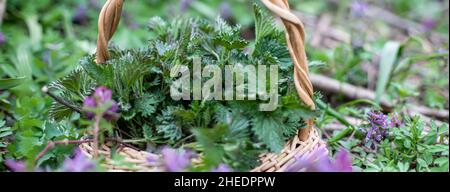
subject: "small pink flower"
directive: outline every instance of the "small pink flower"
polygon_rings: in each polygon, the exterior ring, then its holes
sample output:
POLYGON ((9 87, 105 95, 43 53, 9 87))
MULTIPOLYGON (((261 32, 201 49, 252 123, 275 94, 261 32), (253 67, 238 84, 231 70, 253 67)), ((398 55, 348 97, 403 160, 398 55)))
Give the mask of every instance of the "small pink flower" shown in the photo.
POLYGON ((163 160, 165 165, 166 170, 169 172, 181 172, 185 170, 189 165, 190 167, 190 161, 194 154, 188 151, 180 151, 176 149, 173 149, 166 147, 161 152, 163 156, 163 160))
POLYGON ((64 161, 62 171, 67 172, 88 172, 94 170, 96 167, 95 163, 94 163, 85 156, 79 148, 77 148, 74 153, 74 157, 72 158, 68 158, 64 161))
POLYGON ((328 150, 324 147, 320 147, 313 152, 309 156, 304 155, 296 158, 297 160, 291 167, 286 170, 289 172, 297 172, 301 171, 308 172, 353 172, 352 165, 352 161, 350 153, 342 148, 336 155, 335 160, 328 158, 328 150))
MULTIPOLYGON (((112 102, 112 106, 105 112, 103 118, 110 121, 116 119, 117 117, 116 113, 119 111, 119 105, 113 100, 112 99, 112 91, 109 89, 103 86, 101 86, 96 89, 94 93, 91 97, 86 97, 84 100, 84 105, 85 107, 94 108, 98 107, 107 103, 108 102, 112 102)), ((88 111, 87 114, 88 118, 90 119, 94 118, 95 114, 92 112, 88 111)))
POLYGON ((102 86, 100 87, 99 87, 95 90, 95 94, 94 95, 98 100, 98 102, 103 103, 104 103, 111 100, 112 98, 112 91, 106 87, 102 86))
POLYGON ((424 30, 429 31, 434 30, 432 29, 436 28, 437 24, 435 20, 431 18, 426 18, 422 20, 421 25, 423 26, 424 30))
POLYGON ((16 172, 26 172, 26 166, 25 162, 12 160, 13 159, 7 159, 5 162, 5 164, 11 171, 16 172))
POLYGON ((212 172, 219 172, 217 173, 222 172, 232 172, 231 168, 225 164, 221 164, 216 168, 211 171, 212 172))

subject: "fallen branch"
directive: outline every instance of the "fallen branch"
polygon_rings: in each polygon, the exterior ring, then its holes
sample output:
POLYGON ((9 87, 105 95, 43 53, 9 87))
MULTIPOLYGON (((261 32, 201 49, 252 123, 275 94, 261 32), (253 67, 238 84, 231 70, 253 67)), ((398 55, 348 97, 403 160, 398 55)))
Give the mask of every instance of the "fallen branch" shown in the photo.
POLYGON ((1 27, 2 23, 5 11, 6 11, 6 6, 7 0, 0 0, 0 25, 1 27))
MULTIPOLYGON (((321 75, 311 74, 310 77, 312 83, 316 89, 331 93, 344 95, 347 98, 355 100, 358 99, 362 99, 375 100, 375 92, 361 87, 359 87, 346 83, 321 75)), ((449 117, 449 110, 440 110, 432 109, 422 106, 412 106, 406 110, 407 114, 412 115, 421 115, 431 117, 435 117, 439 119, 444 119, 448 121, 449 117)), ((386 110, 390 110, 395 106, 384 98, 380 100, 380 105, 386 110)))
POLYGON ((320 29, 321 33, 316 35, 318 35, 330 38, 338 42, 351 43, 351 35, 347 32, 343 30, 341 30, 335 27, 327 26, 325 25, 331 25, 331 21, 326 21, 329 19, 330 15, 326 15, 319 19, 315 16, 296 11, 297 12, 294 12, 297 16, 301 18, 305 25, 310 27, 311 28, 315 29, 315 33, 316 33, 318 29, 316 28, 322 28, 320 29))
MULTIPOLYGON (((423 26, 413 21, 411 21, 407 19, 402 18, 391 12, 381 8, 371 5, 369 5, 367 11, 367 16, 376 19, 382 20, 382 21, 387 23, 392 26, 399 28, 406 31, 411 34, 423 33, 426 32, 423 26)), ((430 37, 433 42, 448 42, 448 36, 435 32, 430 32, 430 37)))
MULTIPOLYGON (((375 20, 379 20, 385 22, 390 25, 396 28, 400 29, 410 34, 407 35, 415 35, 415 34, 427 32, 422 25, 414 21, 409 20, 401 17, 387 10, 371 4, 368 4, 365 13, 368 18, 375 20)), ((448 35, 443 34, 435 32, 430 32, 430 38, 434 43, 438 42, 443 43, 448 42, 449 38, 448 35)), ((331 2, 336 3, 340 3, 340 0, 331 0, 331 2)))
MULTIPOLYGON (((321 75, 313 74, 312 74, 311 73, 310 78, 315 88, 319 90, 331 93, 338 93, 343 95, 347 98, 355 100, 358 99, 362 99, 375 100, 375 94, 373 91, 360 87, 355 86, 350 84, 341 82, 337 80, 321 75)), ((380 100, 380 105, 385 108, 391 108, 392 106, 390 102, 385 99, 380 100)))

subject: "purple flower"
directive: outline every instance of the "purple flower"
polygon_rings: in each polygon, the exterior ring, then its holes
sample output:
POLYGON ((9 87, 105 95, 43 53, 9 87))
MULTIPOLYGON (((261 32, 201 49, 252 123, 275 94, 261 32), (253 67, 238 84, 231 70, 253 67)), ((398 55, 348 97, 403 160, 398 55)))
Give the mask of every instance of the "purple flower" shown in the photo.
POLYGON ((0 31, 0 45, 2 45, 6 43, 6 38, 4 34, 0 31))
POLYGON ((49 50, 45 50, 45 51, 42 58, 43 61, 48 64, 50 63, 51 59, 50 51, 49 50))
POLYGON ((404 124, 403 123, 399 118, 399 115, 397 113, 393 113, 395 114, 392 114, 390 122, 390 127, 400 127, 404 124))
POLYGON ((368 115, 368 120, 370 124, 370 127, 365 138, 365 142, 368 143, 371 141, 375 141, 371 147, 376 148, 376 143, 377 143, 381 142, 383 138, 387 137, 389 134, 388 130, 390 125, 389 118, 388 116, 380 112, 369 112, 368 115))
POLYGON ((219 9, 220 11, 220 15, 223 19, 228 20, 232 18, 232 11, 229 3, 228 2, 224 2, 222 4, 221 2, 219 9))
MULTIPOLYGON (((84 106, 85 106, 93 108, 97 107, 97 104, 94 98, 92 97, 86 97, 84 101, 84 106)), ((88 112, 86 113, 89 119, 90 119, 94 118, 95 114, 92 112, 88 112)))
POLYGON ((351 3, 350 7, 350 11, 352 16, 355 17, 364 17, 366 14, 368 7, 368 6, 365 2, 357 1, 359 0, 355 0, 351 3))
POLYGON ((334 165, 335 170, 339 171, 340 172, 351 172, 353 171, 352 164, 352 159, 351 155, 347 150, 343 149, 341 149, 336 155, 334 165))
POLYGON ((96 9, 101 9, 102 8, 101 5, 98 0, 90 0, 89 3, 89 5, 95 8, 96 9))
POLYGON ((95 163, 94 163, 85 156, 79 148, 78 147, 75 151, 73 159, 69 158, 68 158, 64 161, 62 171, 65 172, 86 172, 93 171, 96 167, 95 163))
POLYGON ((286 170, 289 172, 353 172, 352 165, 352 161, 350 153, 342 148, 336 155, 335 161, 328 157, 328 150, 324 147, 320 147, 313 152, 309 155, 303 155, 295 158, 298 160, 291 166, 286 170))
POLYGON ((158 165, 160 161, 160 160, 159 156, 152 154, 151 154, 146 157, 147 163, 149 163, 151 165, 158 165))
POLYGON ((188 151, 180 151, 166 147, 161 151, 162 154, 165 167, 167 172, 181 172, 185 170, 190 164, 190 160, 193 156, 193 153, 192 153, 188 151))
MULTIPOLYGON (((98 107, 107 103, 108 102, 112 102, 112 106, 104 113, 103 117, 108 120, 113 120, 117 118, 117 114, 115 114, 119 111, 119 107, 117 103, 118 102, 113 101, 112 98, 112 91, 107 88, 102 86, 103 87, 98 87, 95 91, 93 96, 85 98, 83 103, 85 107, 94 108, 98 107)), ((93 112, 89 111, 86 113, 89 119, 90 119, 94 118, 95 114, 93 112)))
POLYGON ((448 50, 444 48, 439 48, 438 51, 439 54, 448 54, 448 50))
POLYGON ((104 118, 109 121, 111 121, 117 119, 117 114, 116 114, 119 109, 119 107, 117 103, 115 102, 114 101, 112 105, 104 115, 104 118))
POLYGON ((7 159, 5 162, 5 164, 11 171, 16 172, 26 172, 26 164, 24 162, 20 161, 16 161, 11 159, 7 159))
POLYGON ((225 164, 221 164, 216 168, 211 171, 212 172, 232 172, 231 168, 229 167, 225 164))
POLYGON ((106 103, 106 102, 111 100, 112 98, 112 91, 107 88, 108 87, 100 86, 102 87, 98 87, 95 91, 95 97, 97 97, 99 103, 106 103))
POLYGON ((190 5, 194 0, 181 0, 181 10, 182 12, 186 12, 190 5))
POLYGON ((436 26, 437 25, 435 20, 431 18, 426 18, 422 20, 421 24, 423 27, 425 31, 429 31, 433 30, 436 26))
POLYGON ((72 18, 72 22, 76 24, 82 25, 86 25, 88 23, 87 8, 85 5, 81 5, 77 7, 74 17, 72 18))

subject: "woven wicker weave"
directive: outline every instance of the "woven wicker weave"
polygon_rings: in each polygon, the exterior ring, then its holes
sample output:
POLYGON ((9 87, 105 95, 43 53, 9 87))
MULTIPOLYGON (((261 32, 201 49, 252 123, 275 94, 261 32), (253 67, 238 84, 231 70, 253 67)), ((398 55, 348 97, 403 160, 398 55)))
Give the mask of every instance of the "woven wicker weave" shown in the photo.
MULTIPOLYGON (((127 165, 119 165, 111 159, 111 148, 106 144, 99 147, 98 153, 104 157, 104 160, 102 166, 109 171, 120 172, 157 172, 164 171, 163 166, 158 160, 162 156, 142 151, 138 151, 134 149, 127 147, 123 147, 123 146, 116 150, 116 153, 122 157, 121 161, 127 165), (153 159, 155 163, 151 164, 146 160, 150 158, 153 159)), ((89 158, 93 158, 94 148, 92 143, 84 143, 79 146, 82 152, 89 158)))
MULTIPOLYGON (((313 110, 317 109, 313 99, 313 88, 309 76, 309 72, 304 43, 305 41, 305 33, 303 24, 290 10, 287 0, 261 0, 268 9, 281 18, 286 30, 286 37, 292 59, 294 63, 294 78, 297 91, 301 100, 313 110)), ((285 146, 281 153, 275 154, 271 153, 261 155, 261 165, 251 171, 253 172, 280 172, 285 171, 288 167, 294 163, 296 158, 300 156, 308 156, 313 151, 326 144, 321 139, 321 134, 313 127, 314 119, 307 120, 307 127, 299 131, 297 136, 289 141, 285 146)), ((101 65, 108 60, 109 55, 107 50, 109 41, 112 37, 119 23, 124 0, 108 0, 100 13, 99 22, 99 31, 97 47, 96 62, 101 65)), ((147 172, 158 171, 163 171, 164 169, 161 164, 149 165, 146 157, 151 156, 157 159, 161 156, 145 152, 135 150, 124 146, 116 151, 124 157, 124 161, 131 164, 131 167, 114 165, 110 157, 111 150, 106 144, 99 148, 99 154, 105 155, 105 160, 104 167, 110 171, 143 171, 147 172)), ((92 143, 85 143, 80 147, 85 154, 92 158, 93 150, 92 143)))

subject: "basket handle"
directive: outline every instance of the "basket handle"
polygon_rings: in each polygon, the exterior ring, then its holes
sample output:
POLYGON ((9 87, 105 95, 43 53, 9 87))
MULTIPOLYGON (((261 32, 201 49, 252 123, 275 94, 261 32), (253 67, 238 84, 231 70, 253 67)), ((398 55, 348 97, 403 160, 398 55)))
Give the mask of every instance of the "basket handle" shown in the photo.
MULTIPOLYGON (((308 63, 304 45, 305 39, 305 33, 304 26, 300 19, 290 11, 288 0, 262 0, 264 5, 275 14, 281 18, 286 30, 286 38, 289 49, 294 65, 294 79, 297 92, 301 100, 313 110, 317 109, 316 108, 313 98, 314 93, 312 84, 309 78, 309 74, 308 63)), ((124 0, 108 0, 105 4, 101 11, 98 23, 98 37, 96 59, 96 64, 104 64, 109 58, 108 47, 108 43, 116 30, 120 20, 124 0)), ((313 119, 307 121, 307 128, 300 130, 298 134, 300 140, 305 141, 309 136, 310 131, 313 127, 313 119)))
MULTIPOLYGON (((290 11, 288 0, 262 0, 263 4, 276 15, 281 18, 285 27, 286 32, 286 36, 287 42, 289 49, 294 65, 294 80, 297 92, 301 100, 308 106, 313 110, 315 110, 316 106, 313 99, 314 92, 313 87, 311 81, 309 77, 309 71, 308 62, 305 49, 305 31, 304 26, 300 19, 290 11)), ((307 121, 307 128, 300 130, 298 136, 301 141, 305 141, 309 136, 310 131, 313 127, 314 121, 315 120, 311 119, 307 121)))
POLYGON ((124 0, 108 0, 103 7, 100 13, 98 23, 98 38, 97 42, 96 63, 99 64, 103 64, 109 59, 108 44, 110 40, 115 32, 120 21, 124 0))

